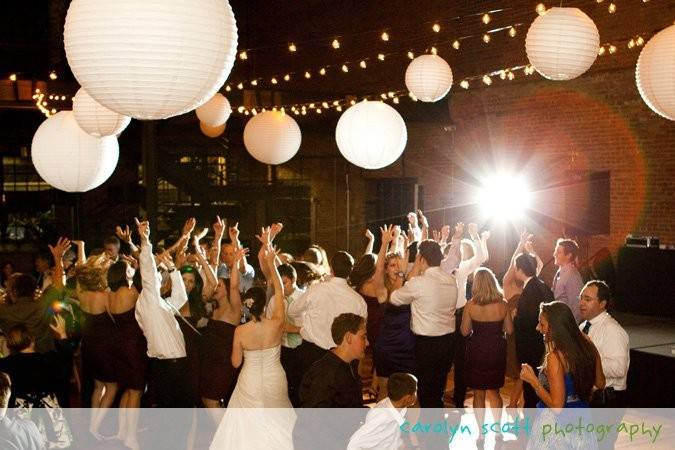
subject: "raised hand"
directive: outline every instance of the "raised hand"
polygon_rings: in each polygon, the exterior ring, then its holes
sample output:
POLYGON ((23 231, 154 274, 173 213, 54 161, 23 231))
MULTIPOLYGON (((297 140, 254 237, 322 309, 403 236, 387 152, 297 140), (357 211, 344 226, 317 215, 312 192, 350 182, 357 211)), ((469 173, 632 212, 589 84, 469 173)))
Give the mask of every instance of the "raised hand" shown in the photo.
POLYGON ((441 228, 440 235, 440 242, 447 242, 448 239, 450 234, 450 227, 449 225, 445 225, 441 228))
POLYGON ((459 222, 455 225, 454 230, 453 239, 461 239, 463 235, 464 231, 464 227, 465 227, 463 222, 459 222))
POLYGON ((267 246, 272 240, 271 235, 271 227, 267 226, 269 227, 263 227, 262 226, 260 235, 255 235, 256 238, 260 241, 263 246, 267 246))
POLYGON ((196 219, 193 217, 187 219, 183 226, 182 231, 182 235, 185 236, 189 236, 193 231, 196 225, 196 219))
POLYGON ((56 245, 54 246, 49 245, 50 252, 52 253, 55 262, 59 262, 62 261, 63 256, 68 249, 71 247, 71 242, 68 238, 60 237, 56 245))
POLYGON ((150 229, 149 222, 146 220, 141 222, 137 219, 139 218, 134 218, 135 223, 137 227, 138 233, 141 237, 141 239, 147 242, 149 240, 150 234, 150 229))
POLYGON ((427 228, 429 227, 428 220, 420 209, 417 210, 417 214, 419 217, 419 222, 423 228, 427 228))
POLYGON ((271 243, 268 243, 265 248, 264 257, 268 264, 269 266, 274 265, 274 262, 277 256, 277 254, 276 250, 272 245, 271 243))
POLYGON ((394 236, 393 229, 393 225, 383 225, 385 226, 380 228, 381 234, 381 238, 383 245, 388 243, 392 241, 394 236))
POLYGON ((408 221, 411 228, 416 228, 418 225, 418 221, 417 214, 413 212, 411 212, 407 214, 408 221))
POLYGON ((172 258, 171 257, 170 253, 166 251, 165 251, 158 255, 157 256, 158 261, 166 267, 166 269, 170 271, 175 269, 176 267, 172 258))
POLYGON ((270 227, 270 241, 273 241, 278 234, 282 231, 283 227, 283 223, 273 223, 270 227))
POLYGON ((483 241, 487 241, 490 237, 491 236, 491 232, 488 230, 484 230, 481 234, 481 238, 483 241))
POLYGON ((474 223, 469 223, 468 228, 468 232, 471 237, 471 238, 476 239, 479 237, 478 230, 478 225, 474 223))
POLYGON ((67 338, 66 326, 66 322, 64 318, 57 313, 54 317, 54 322, 52 325, 50 322, 50 328, 56 333, 58 337, 62 340, 67 338))
POLYGON ((138 264, 138 260, 130 256, 124 254, 120 254, 120 258, 124 261, 128 263, 130 266, 137 270, 139 266, 138 264))
POLYGON ((130 229, 128 225, 127 224, 123 230, 120 226, 116 226, 115 231, 116 234, 119 239, 124 242, 129 243, 132 241, 131 237, 131 233, 130 229))
POLYGON ((204 227, 200 232, 195 234, 193 237, 193 239, 194 239, 198 242, 202 239, 208 234, 209 229, 208 227, 204 227))
POLYGON ((219 216, 216 216, 216 220, 212 227, 214 231, 214 239, 217 240, 221 240, 225 230, 226 224, 219 216))
POLYGON ((235 226, 229 227, 229 236, 233 244, 237 243, 239 237, 240 231, 238 228, 238 222, 233 225, 235 226))
POLYGON ((245 257, 247 256, 249 252, 249 248, 238 248, 237 250, 236 248, 234 255, 234 259, 235 263, 239 262, 240 261, 245 257))
POLYGON ((393 228, 392 233, 392 241, 397 242, 401 234, 401 228, 399 225, 395 225, 393 228))
POLYGON ((368 229, 366 229, 364 234, 366 238, 370 241, 372 241, 374 240, 374 236, 372 232, 368 229))
MULTIPOLYGON (((536 254, 535 253, 535 252, 532 240, 527 240, 524 245, 524 250, 528 253, 532 255, 536 254)), ((529 236, 532 237, 532 235, 529 236)))

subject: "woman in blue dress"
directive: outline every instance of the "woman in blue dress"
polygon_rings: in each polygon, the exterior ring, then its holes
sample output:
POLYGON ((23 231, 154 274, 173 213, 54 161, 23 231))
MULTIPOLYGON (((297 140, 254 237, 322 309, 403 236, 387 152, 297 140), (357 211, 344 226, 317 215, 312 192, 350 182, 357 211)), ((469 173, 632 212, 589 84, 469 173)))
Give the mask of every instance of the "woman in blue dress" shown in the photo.
POLYGON ((566 449, 587 449, 598 448, 594 433, 568 433, 564 435, 553 433, 548 434, 545 441, 542 435, 543 424, 564 426, 568 424, 578 425, 579 419, 586 424, 591 422, 590 410, 585 411, 572 408, 589 408, 589 403, 593 390, 604 388, 605 380, 598 351, 588 337, 580 331, 569 307, 563 302, 556 301, 541 304, 537 330, 543 335, 546 348, 543 364, 537 377, 532 367, 526 364, 522 365, 521 378, 532 386, 540 399, 537 406, 540 410, 534 422, 527 448, 566 449))

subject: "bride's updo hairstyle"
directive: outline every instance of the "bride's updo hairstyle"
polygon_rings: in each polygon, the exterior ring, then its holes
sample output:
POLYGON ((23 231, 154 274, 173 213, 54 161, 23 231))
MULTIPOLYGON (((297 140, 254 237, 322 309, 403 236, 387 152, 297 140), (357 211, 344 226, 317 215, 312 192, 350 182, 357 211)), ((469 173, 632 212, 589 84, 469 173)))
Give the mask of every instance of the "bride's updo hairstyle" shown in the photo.
POLYGON ((253 317, 259 322, 264 311, 267 300, 266 292, 263 288, 258 286, 254 286, 247 290, 244 296, 244 301, 253 317))

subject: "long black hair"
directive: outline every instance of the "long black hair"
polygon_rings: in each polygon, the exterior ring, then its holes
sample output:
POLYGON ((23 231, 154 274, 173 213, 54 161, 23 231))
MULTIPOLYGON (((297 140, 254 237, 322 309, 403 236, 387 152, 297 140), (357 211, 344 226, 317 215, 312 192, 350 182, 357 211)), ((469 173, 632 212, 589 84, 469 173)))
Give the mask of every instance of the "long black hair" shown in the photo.
POLYGON ((559 301, 547 303, 541 303, 539 312, 546 317, 549 327, 548 339, 553 347, 551 351, 558 351, 563 357, 566 365, 565 372, 569 372, 573 379, 576 393, 582 400, 589 401, 595 380, 596 368, 596 351, 592 342, 584 336, 577 325, 572 312, 568 305, 559 301))
POLYGON ((188 295, 188 304, 191 317, 200 318, 205 317, 207 314, 206 308, 203 299, 203 280, 197 269, 190 265, 186 265, 180 268, 180 274, 191 273, 195 278, 195 286, 188 295))

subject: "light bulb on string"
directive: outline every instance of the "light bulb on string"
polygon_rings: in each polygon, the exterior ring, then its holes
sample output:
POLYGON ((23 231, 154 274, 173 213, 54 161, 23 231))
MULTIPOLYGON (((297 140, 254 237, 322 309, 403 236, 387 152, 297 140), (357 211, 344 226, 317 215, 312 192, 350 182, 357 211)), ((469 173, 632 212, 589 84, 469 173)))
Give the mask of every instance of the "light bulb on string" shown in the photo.
POLYGON ((290 74, 286 74, 283 79, 285 80, 283 81, 288 81, 286 82, 290 81, 290 74))
POLYGON ((49 78, 52 80, 56 80, 58 77, 55 71, 51 71, 49 74, 49 78))
POLYGON ((321 68, 319 71, 319 74, 323 76, 326 75, 326 70, 325 68, 321 68))
POLYGON ((486 74, 487 75, 484 75, 482 79, 483 83, 489 86, 492 84, 492 80, 490 76, 486 74))
POLYGON ((440 29, 440 25, 438 23, 434 23, 432 27, 432 30, 437 33, 439 33, 441 28, 440 29))
POLYGON ((296 52, 297 50, 297 48, 295 44, 293 43, 291 43, 288 48, 290 52, 296 52))
POLYGON ((399 104, 399 99, 398 97, 394 97, 393 99, 393 103, 398 104, 399 104))
POLYGON ((363 69, 365 69, 367 67, 366 62, 367 61, 364 60, 360 61, 359 66, 363 69))
POLYGON ((340 47, 340 43, 337 38, 332 41, 332 47, 335 49, 339 49, 340 47))
POLYGON ((412 51, 408 51, 407 53, 407 57, 412 60, 413 58, 414 60, 414 53, 412 51))
POLYGON ((275 85, 278 83, 277 79, 273 77, 271 80, 271 83, 275 85))
POLYGON ((237 86, 238 89, 241 90, 245 87, 244 86, 243 83, 240 82, 237 86))
POLYGON ((491 39, 490 35, 486 33, 486 34, 483 35, 482 39, 485 44, 489 43, 491 39))
POLYGON ((341 68, 342 71, 346 73, 347 73, 349 69, 348 69, 347 65, 343 64, 341 68))
POLYGON ((249 83, 253 86, 257 86, 258 83, 256 79, 253 80, 249 83))
POLYGON ((10 81, 15 82, 17 79, 17 75, 15 73, 11 73, 13 74, 10 74, 9 79, 10 81))
POLYGON ((462 87, 464 89, 468 89, 469 87, 469 82, 466 80, 462 80, 460 83, 460 87, 462 87))
POLYGON ((516 28, 512 26, 511 28, 510 26, 509 33, 510 37, 515 37, 517 33, 517 32, 516 28))
POLYGON ((310 79, 311 77, 311 73, 307 71, 304 74, 304 75, 306 79, 310 79))
POLYGON ((389 41, 389 36, 387 32, 386 31, 382 33, 381 36, 382 41, 386 41, 385 42, 389 41))
POLYGON ((487 13, 485 13, 482 17, 482 22, 486 25, 490 23, 491 19, 490 15, 487 13))
POLYGON ((432 55, 437 55, 437 51, 436 47, 431 47, 430 51, 432 55))
POLYGON ((608 7, 608 11, 610 14, 614 14, 615 13, 617 8, 615 4, 614 3, 610 3, 608 7))
POLYGON ((536 7, 536 12, 540 15, 542 15, 546 13, 546 7, 543 3, 539 3, 536 7))
POLYGON ((242 60, 247 60, 248 58, 247 53, 246 51, 242 51, 241 53, 240 51, 239 58, 242 60))
POLYGON ((228 85, 227 84, 225 88, 226 92, 230 92, 231 91, 231 87, 228 85))
POLYGON ((460 46, 460 44, 459 40, 455 40, 452 45, 452 46, 455 50, 459 50, 460 46))
POLYGON ((381 53, 379 55, 378 53, 378 58, 380 61, 384 61, 385 59, 385 55, 381 53))

